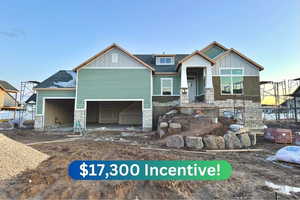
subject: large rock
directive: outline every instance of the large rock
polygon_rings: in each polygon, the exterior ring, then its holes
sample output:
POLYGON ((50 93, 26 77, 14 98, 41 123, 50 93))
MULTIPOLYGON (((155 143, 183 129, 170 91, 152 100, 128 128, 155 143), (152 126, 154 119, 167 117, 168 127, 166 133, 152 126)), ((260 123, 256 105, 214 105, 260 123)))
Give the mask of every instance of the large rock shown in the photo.
POLYGON ((180 123, 171 123, 169 124, 168 133, 171 134, 177 134, 181 133, 181 131, 182 127, 180 123))
POLYGON ((166 122, 160 122, 158 125, 157 129, 157 133, 160 138, 161 138, 165 135, 166 135, 168 131, 168 126, 170 125, 166 122))
POLYGON ((186 138, 185 136, 185 141, 186 147, 192 148, 195 149, 202 149, 204 146, 203 142, 201 137, 199 137, 187 136, 186 138))
POLYGON ((251 143, 252 146, 256 145, 256 134, 254 133, 249 133, 249 136, 251 143))
POLYGON ((221 136, 216 136, 216 138, 215 138, 218 149, 225 149, 225 141, 223 137, 221 136))
POLYGON ((174 135, 167 137, 167 139, 166 146, 169 147, 176 148, 180 148, 184 147, 184 140, 182 136, 180 135, 174 135))
POLYGON ((210 135, 203 137, 204 146, 208 149, 210 150, 217 149, 218 149, 217 143, 216 140, 216 136, 210 135))
POLYGON ((235 134, 229 133, 230 134, 226 134, 224 135, 225 145, 226 149, 237 149, 242 147, 242 146, 239 139, 235 134))
POLYGON ((248 134, 246 133, 242 133, 244 134, 239 134, 239 136, 238 136, 240 140, 240 142, 243 148, 244 147, 250 147, 251 145, 251 141, 248 134))

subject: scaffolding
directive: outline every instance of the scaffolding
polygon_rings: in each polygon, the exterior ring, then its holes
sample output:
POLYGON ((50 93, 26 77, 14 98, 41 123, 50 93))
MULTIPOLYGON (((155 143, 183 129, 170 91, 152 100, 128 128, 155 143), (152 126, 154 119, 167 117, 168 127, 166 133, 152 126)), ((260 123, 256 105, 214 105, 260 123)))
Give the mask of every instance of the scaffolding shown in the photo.
POLYGON ((276 120, 280 120, 281 118, 288 119, 292 117, 290 117, 291 113, 290 110, 293 108, 289 107, 288 108, 284 105, 285 103, 289 105, 287 102, 293 98, 289 95, 292 94, 300 85, 300 78, 296 78, 298 79, 292 79, 280 81, 260 81, 261 97, 263 106, 265 110, 269 109, 269 112, 273 112, 275 114, 275 118, 276 120), (265 99, 269 99, 272 103, 263 104, 265 99))
POLYGON ((40 83, 37 81, 23 81, 25 82, 21 82, 20 93, 19 98, 19 102, 22 108, 19 112, 19 123, 20 123, 25 119, 23 118, 34 120, 34 119, 35 107, 33 107, 34 110, 31 111, 30 116, 26 116, 24 115, 28 115, 26 106, 26 100, 34 94, 35 94, 34 86, 38 86, 36 85, 40 83))

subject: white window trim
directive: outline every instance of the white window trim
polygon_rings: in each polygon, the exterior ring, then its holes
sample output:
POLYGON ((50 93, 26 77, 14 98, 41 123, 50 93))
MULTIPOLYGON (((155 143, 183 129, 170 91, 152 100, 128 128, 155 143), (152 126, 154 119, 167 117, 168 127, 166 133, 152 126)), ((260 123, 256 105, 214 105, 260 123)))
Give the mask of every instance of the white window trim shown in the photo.
POLYGON ((161 96, 173 96, 173 78, 160 78, 161 82, 161 86, 160 84, 161 88, 161 96), (163 81, 166 80, 171 80, 171 94, 169 95, 163 95, 163 87, 164 89, 163 85, 163 81))
POLYGON ((174 65, 175 63, 175 58, 172 56, 157 56, 156 59, 156 65, 174 65), (162 63, 160 62, 160 58, 171 58, 171 63, 162 63))
POLYGON ((225 95, 223 96, 230 95, 237 95, 239 96, 244 95, 244 86, 243 84, 243 89, 241 94, 234 94, 233 91, 233 82, 232 78, 235 77, 243 77, 243 81, 244 79, 244 68, 227 67, 226 67, 223 67, 219 68, 219 76, 222 77, 230 77, 231 79, 231 89, 230 94, 223 94, 222 91, 222 82, 220 78, 220 95, 225 95), (234 69, 238 69, 242 70, 242 75, 232 75, 234 74, 227 75, 223 75, 221 74, 221 70, 223 70, 226 69, 228 70, 229 68, 230 70, 234 69))

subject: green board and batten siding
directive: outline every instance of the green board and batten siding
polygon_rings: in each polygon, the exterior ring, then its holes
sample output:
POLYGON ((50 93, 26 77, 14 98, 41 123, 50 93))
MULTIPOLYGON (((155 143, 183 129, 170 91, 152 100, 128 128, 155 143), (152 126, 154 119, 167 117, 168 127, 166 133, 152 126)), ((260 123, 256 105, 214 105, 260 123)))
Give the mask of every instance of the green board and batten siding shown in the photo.
POLYGON ((56 90, 38 90, 37 93, 37 99, 36 106, 37 104, 36 113, 39 114, 43 114, 43 98, 48 97, 57 97, 61 98, 70 97, 74 97, 75 99, 75 90, 56 90))
POLYGON ((147 109, 152 108, 151 84, 151 80, 152 72, 147 69, 100 69, 84 69, 84 68, 78 71, 78 79, 77 98, 77 102, 76 109, 85 109, 85 100, 88 99, 117 99, 144 99, 144 108, 147 109))

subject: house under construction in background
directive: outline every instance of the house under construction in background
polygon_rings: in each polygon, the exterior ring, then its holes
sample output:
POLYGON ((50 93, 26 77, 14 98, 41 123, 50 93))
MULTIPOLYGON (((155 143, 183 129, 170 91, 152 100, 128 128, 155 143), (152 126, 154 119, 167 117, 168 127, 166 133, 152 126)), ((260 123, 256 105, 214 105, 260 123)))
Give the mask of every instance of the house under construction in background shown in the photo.
POLYGON ((262 118, 265 120, 286 120, 291 119, 295 120, 299 119, 300 113, 300 78, 295 78, 297 79, 292 79, 280 81, 276 82, 276 81, 260 81, 261 89, 261 96, 263 112, 264 117, 262 118))
POLYGON ((19 91, 13 86, 9 83, 3 80, 0 80, 0 111, 9 111, 13 112, 13 114, 8 116, 0 116, 1 117, 0 120, 4 120, 11 119, 11 118, 15 119, 16 115, 16 111, 21 109, 17 100, 17 98, 19 91), (6 118, 8 119, 5 119, 6 118))

